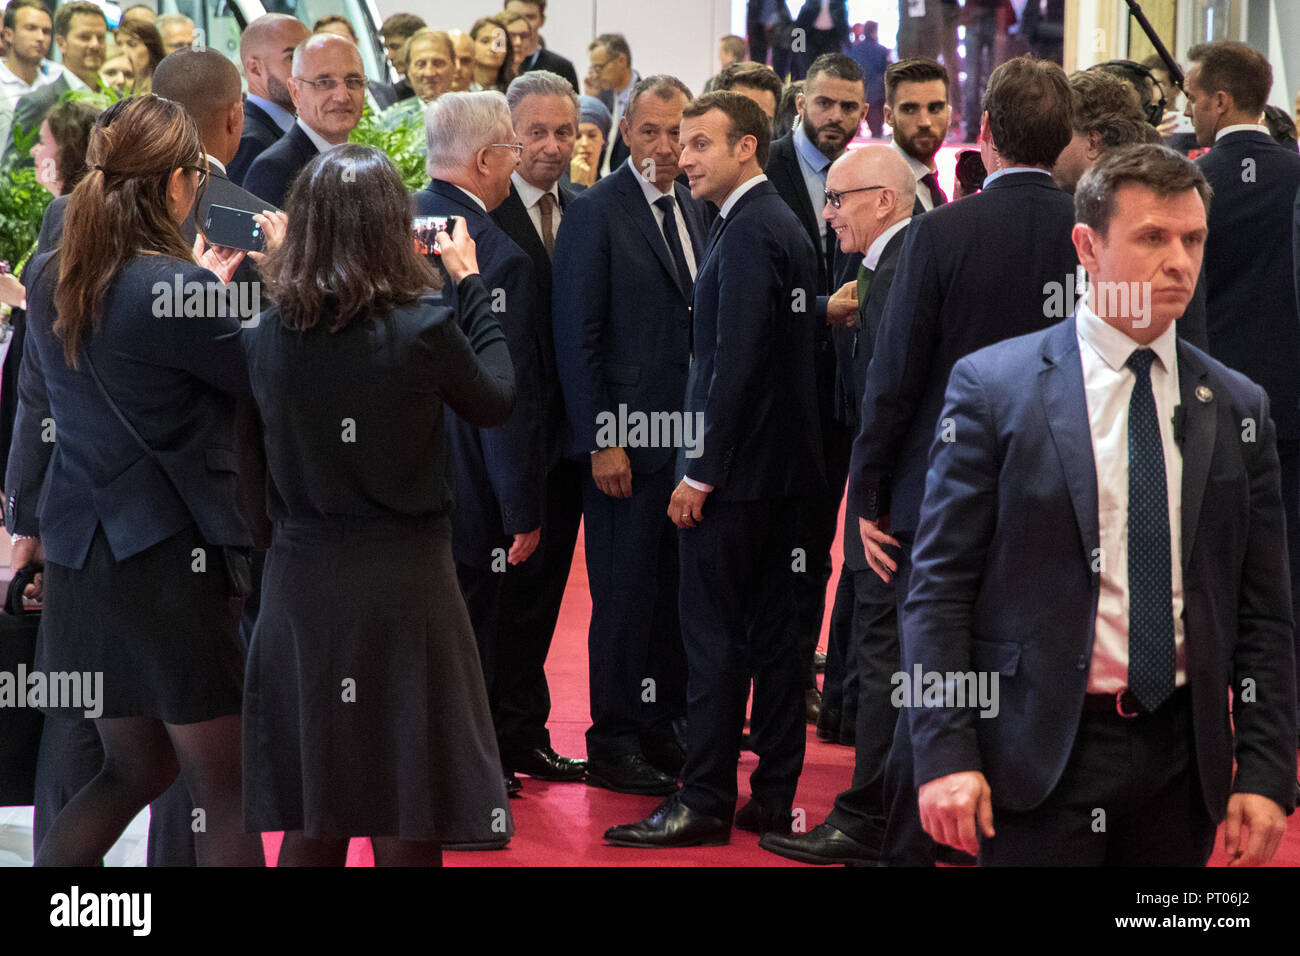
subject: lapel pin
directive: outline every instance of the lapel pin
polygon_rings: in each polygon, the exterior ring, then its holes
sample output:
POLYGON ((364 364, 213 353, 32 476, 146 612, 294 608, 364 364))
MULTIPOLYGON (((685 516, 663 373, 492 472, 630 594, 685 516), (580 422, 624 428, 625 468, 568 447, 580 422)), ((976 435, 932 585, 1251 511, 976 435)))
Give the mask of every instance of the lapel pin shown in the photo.
POLYGON ((1201 403, 1206 404, 1210 403, 1213 399, 1214 395, 1213 391, 1207 386, 1201 385, 1196 387, 1195 392, 1195 396, 1201 403))

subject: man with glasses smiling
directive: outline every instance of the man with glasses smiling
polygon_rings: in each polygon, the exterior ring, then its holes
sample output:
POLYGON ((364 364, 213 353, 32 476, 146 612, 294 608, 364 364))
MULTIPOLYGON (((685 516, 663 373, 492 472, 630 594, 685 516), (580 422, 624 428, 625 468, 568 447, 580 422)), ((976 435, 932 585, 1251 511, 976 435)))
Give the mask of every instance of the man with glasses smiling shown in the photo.
POLYGON ((346 142, 361 118, 367 83, 359 50, 350 40, 331 34, 315 34, 303 41, 294 51, 289 90, 298 114, 296 122, 278 141, 259 156, 250 167, 243 183, 245 189, 274 206, 282 207, 295 177, 316 155, 346 142))

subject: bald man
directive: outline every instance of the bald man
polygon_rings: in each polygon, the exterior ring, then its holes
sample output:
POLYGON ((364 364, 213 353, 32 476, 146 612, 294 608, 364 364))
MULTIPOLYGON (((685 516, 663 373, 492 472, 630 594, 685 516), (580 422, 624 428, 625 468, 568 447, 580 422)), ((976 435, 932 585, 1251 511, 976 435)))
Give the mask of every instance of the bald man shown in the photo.
POLYGON ((240 57, 249 91, 244 104, 244 128, 238 151, 227 167, 228 175, 233 184, 242 185, 252 162, 293 127, 296 110, 288 88, 293 50, 311 34, 309 28, 294 17, 282 14, 268 14, 254 20, 243 33, 240 45, 240 57))
POLYGON ((345 142, 360 120, 365 99, 367 81, 360 53, 353 41, 331 34, 323 33, 310 36, 294 50, 288 88, 298 115, 294 124, 278 141, 259 156, 249 168, 243 186, 259 198, 276 206, 283 206, 291 186, 298 173, 317 155, 345 142))
MULTIPOLYGON (((881 580, 867 565, 856 514, 851 507, 845 513, 844 559, 832 613, 819 737, 856 744, 856 762, 851 788, 838 796, 827 821, 806 833, 767 833, 760 840, 760 846, 779 855, 808 863, 870 865, 880 858, 886 812, 883 784, 885 761, 893 736, 897 710, 891 705, 891 676, 899 670, 900 655, 894 586, 881 580), (836 721, 825 719, 838 711, 836 721)), ((870 146, 845 152, 828 170, 823 218, 837 236, 841 251, 861 258, 856 281, 843 286, 828 303, 828 319, 838 324, 832 334, 836 350, 836 419, 856 432, 867 369, 915 201, 916 181, 904 156, 890 146, 870 146)))

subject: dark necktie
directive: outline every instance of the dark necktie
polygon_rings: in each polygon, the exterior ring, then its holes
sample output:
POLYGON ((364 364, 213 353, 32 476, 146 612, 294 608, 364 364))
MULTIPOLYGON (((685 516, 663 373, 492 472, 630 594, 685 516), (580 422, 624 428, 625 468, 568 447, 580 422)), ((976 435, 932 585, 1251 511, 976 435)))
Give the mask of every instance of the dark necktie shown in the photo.
POLYGON ((538 201, 542 231, 542 238, 548 257, 552 257, 554 249, 554 238, 553 215, 555 204, 554 195, 545 192, 538 201))
POLYGON ((948 199, 939 184, 936 173, 930 171, 918 181, 928 187, 931 196, 933 208, 936 208, 947 203, 948 199))
POLYGON ((1165 460, 1150 372, 1156 354, 1150 349, 1137 349, 1130 356, 1126 364, 1133 369, 1136 379, 1130 401, 1128 424, 1129 495, 1128 504, 1129 688, 1148 712, 1158 708, 1175 689, 1175 643, 1172 607, 1171 541, 1165 460))
POLYGON ((663 214, 663 225, 662 229, 670 255, 677 269, 680 285, 688 300, 692 297, 693 283, 678 231, 675 213, 675 199, 671 196, 664 196, 655 201, 655 205, 663 214))

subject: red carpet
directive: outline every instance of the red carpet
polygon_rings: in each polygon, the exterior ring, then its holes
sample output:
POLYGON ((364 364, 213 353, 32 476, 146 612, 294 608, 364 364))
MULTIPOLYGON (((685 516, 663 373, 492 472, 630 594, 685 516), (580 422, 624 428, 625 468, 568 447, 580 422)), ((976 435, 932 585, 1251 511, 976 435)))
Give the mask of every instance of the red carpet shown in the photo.
MULTIPOLYGON (((663 798, 622 795, 576 783, 544 783, 523 776, 524 795, 510 802, 517 832, 505 851, 444 854, 448 866, 743 866, 804 866, 760 850, 757 835, 733 829, 730 846, 668 850, 642 850, 604 846, 601 836, 609 826, 641 819, 663 798)), ((552 699, 550 730, 555 749, 566 756, 585 757, 585 732, 589 724, 586 635, 591 607, 581 532, 560 620, 546 667, 552 699)), ((853 767, 853 749, 818 741, 810 725, 804 766, 795 801, 796 827, 802 814, 805 831, 824 821, 837 793, 849 785, 853 767)), ((1300 866, 1300 824, 1292 820, 1286 837, 1271 866, 1300 866)), ((348 866, 372 866, 374 860, 368 840, 353 840, 350 848, 348 866)), ((748 798, 748 777, 758 759, 746 751, 740 759, 739 776, 741 804, 748 798)), ((279 848, 280 834, 265 835, 268 860, 274 860, 279 848)), ((1211 866, 1224 864, 1222 828, 1211 866)), ((837 558, 830 594, 838 577, 838 556, 842 553, 838 540, 833 550, 837 558)), ((828 602, 821 646, 824 651, 830 607, 828 602)))

